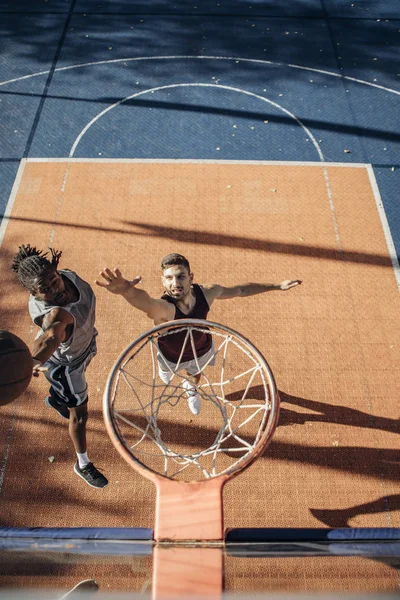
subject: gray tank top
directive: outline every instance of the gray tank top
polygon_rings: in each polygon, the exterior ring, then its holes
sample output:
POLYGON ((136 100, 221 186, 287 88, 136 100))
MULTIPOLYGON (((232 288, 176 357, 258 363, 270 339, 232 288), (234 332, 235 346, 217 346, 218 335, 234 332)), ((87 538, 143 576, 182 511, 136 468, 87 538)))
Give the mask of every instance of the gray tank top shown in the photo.
MULTIPOLYGON (((51 359, 63 364, 70 364, 75 362, 79 362, 80 357, 84 356, 97 332, 95 325, 95 316, 96 298, 89 284, 83 280, 73 271, 66 269, 58 272, 70 280, 75 286, 79 293, 79 300, 60 307, 71 314, 74 320, 74 324, 72 333, 68 340, 62 343, 54 353, 51 359)), ((43 301, 38 300, 30 294, 29 303, 29 311, 33 322, 41 328, 43 316, 53 310, 56 306, 43 301)), ((43 333, 43 329, 40 329, 36 339, 43 333)))

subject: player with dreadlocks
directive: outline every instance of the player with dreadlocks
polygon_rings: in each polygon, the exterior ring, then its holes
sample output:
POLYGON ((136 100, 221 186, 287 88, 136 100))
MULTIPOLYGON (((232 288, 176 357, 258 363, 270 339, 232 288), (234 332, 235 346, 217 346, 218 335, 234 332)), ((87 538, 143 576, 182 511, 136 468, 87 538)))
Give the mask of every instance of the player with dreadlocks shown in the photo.
POLYGON ((32 320, 40 329, 33 346, 34 373, 37 377, 42 370, 50 384, 49 395, 46 399, 46 404, 54 409, 63 417, 69 420, 69 431, 77 456, 73 471, 93 487, 102 488, 108 484, 107 478, 88 459, 86 444, 86 425, 88 417, 88 388, 85 376, 85 371, 96 352, 95 303, 95 296, 90 286, 73 271, 66 269, 58 270, 58 264, 62 253, 50 248, 51 258, 47 258, 48 254, 28 245, 20 245, 12 265, 12 270, 16 272, 20 283, 30 292, 29 310, 32 320))

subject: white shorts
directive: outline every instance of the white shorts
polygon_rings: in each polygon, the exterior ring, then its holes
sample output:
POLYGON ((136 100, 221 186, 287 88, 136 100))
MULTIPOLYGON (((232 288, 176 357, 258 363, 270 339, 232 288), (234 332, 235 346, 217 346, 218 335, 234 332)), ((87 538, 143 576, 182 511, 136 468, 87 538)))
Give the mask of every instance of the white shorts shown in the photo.
MULTIPOLYGON (((210 366, 215 366, 215 355, 214 346, 212 343, 210 350, 205 354, 199 358, 180 363, 178 371, 185 370, 191 375, 197 375, 205 365, 210 366)), ((164 383, 168 384, 176 370, 176 363, 171 362, 166 359, 158 351, 157 356, 159 372, 159 376, 164 383)))

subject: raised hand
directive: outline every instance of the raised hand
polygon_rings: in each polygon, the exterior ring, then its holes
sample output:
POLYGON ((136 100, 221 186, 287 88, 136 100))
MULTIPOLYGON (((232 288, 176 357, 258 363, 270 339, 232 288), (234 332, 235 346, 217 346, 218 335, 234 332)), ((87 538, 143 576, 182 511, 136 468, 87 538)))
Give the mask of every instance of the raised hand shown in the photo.
POLYGON ((286 290, 291 289, 291 288, 301 284, 303 282, 300 280, 285 280, 279 284, 281 290, 286 290))
POLYGON ((132 280, 128 280, 123 277, 121 272, 117 267, 112 270, 106 267, 100 272, 100 274, 104 280, 95 280, 95 283, 99 286, 104 288, 108 291, 114 294, 118 295, 122 295, 131 288, 136 286, 141 280, 141 276, 137 276, 132 280))

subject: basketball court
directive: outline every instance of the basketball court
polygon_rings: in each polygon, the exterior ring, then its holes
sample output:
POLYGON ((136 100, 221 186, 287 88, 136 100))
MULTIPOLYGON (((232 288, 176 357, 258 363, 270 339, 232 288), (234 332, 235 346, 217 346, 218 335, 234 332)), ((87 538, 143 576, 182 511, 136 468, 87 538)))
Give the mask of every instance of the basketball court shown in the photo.
MULTIPOLYGON (((100 53, 77 61, 73 36, 91 36, 101 31, 119 32, 123 20, 149 44, 159 20, 172 36, 180 21, 173 13, 129 16, 124 3, 109 16, 87 2, 73 3, 62 30, 63 3, 54 3, 54 14, 35 15, 35 19, 61 21, 55 30, 64 32, 52 63, 35 72, 8 74, 5 87, 28 85, 26 92, 41 94, 42 105, 26 115, 32 126, 17 161, 0 163, 7 200, 0 228, 2 328, 19 335, 31 348, 36 334, 27 312, 27 295, 9 268, 20 243, 63 250, 60 267, 73 269, 93 286, 97 299, 98 354, 88 369, 89 395, 88 452, 111 482, 105 490, 90 489, 73 474, 74 454, 64 421, 43 403, 48 390, 44 378, 35 379, 19 399, 0 409, 0 527, 14 529, 13 542, 3 542, 0 588, 39 588, 42 593, 72 589, 79 580, 96 579, 100 594, 154 592, 154 530, 156 494, 153 484, 131 469, 112 445, 103 422, 102 399, 110 371, 123 349, 154 324, 121 299, 94 285, 101 269, 119 267, 126 278, 143 277, 140 285, 155 297, 161 296, 160 259, 173 251, 188 257, 196 282, 232 285, 247 281, 277 283, 286 279, 301 279, 303 284, 291 290, 214 302, 208 318, 241 333, 263 354, 274 375, 281 402, 278 425, 269 446, 248 469, 227 483, 223 492, 225 543, 216 549, 210 564, 224 563, 224 588, 227 593, 377 593, 398 592, 400 497, 398 480, 400 279, 398 209, 395 204, 398 158, 396 133, 384 138, 393 123, 399 92, 390 80, 393 68, 388 60, 383 82, 349 68, 341 81, 325 72, 334 62, 316 63, 300 33, 311 34, 313 16, 288 15, 279 23, 260 2, 258 16, 240 13, 223 25, 224 35, 246 32, 241 55, 217 47, 216 7, 206 6, 210 19, 185 14, 181 21, 193 32, 200 25, 205 47, 214 38, 213 54, 188 58, 181 47, 163 53, 159 36, 153 59, 128 56, 125 46, 114 63, 100 53), (269 55, 270 65, 264 64, 262 28, 273 36, 295 35, 305 66, 298 80, 292 79, 294 57, 269 55), (372 125, 366 110, 353 119, 342 84, 349 88, 354 105, 368 99, 377 116, 372 125), (323 124, 330 114, 337 125, 322 133, 323 124), (247 55, 244 49, 253 34, 257 41, 247 55), (310 79, 320 82, 307 97, 310 79), (333 107, 327 104, 330 93, 339 99, 333 107), (62 543, 56 532, 64 529, 62 543)), ((218 435, 214 412, 205 410, 195 417, 183 401, 159 418, 168 440, 189 447, 218 435)), ((340 28, 333 5, 329 14, 338 40, 345 41, 345 27, 340 28)), ((197 557, 198 548, 185 550, 188 563, 207 561, 210 553, 197 557)), ((397 12, 387 6, 389 27, 394 27, 397 12)), ((171 547, 163 568, 176 564, 171 547)))
MULTIPOLYGON (((400 527, 396 507, 396 410, 398 385, 394 370, 400 359, 394 333, 398 319, 398 288, 382 225, 373 173, 367 166, 214 162, 70 161, 31 160, 22 165, 3 248, 14 248, 20 239, 29 239, 34 221, 36 238, 45 239, 56 248, 67 247, 61 265, 74 265, 83 278, 92 282, 104 265, 120 267, 127 276, 143 275, 143 287, 155 296, 162 294, 158 260, 172 248, 189 257, 197 282, 223 281, 226 286, 240 280, 280 282, 285 277, 303 279, 302 287, 282 293, 274 292, 250 298, 216 302, 210 316, 216 321, 238 329, 267 357, 282 396, 280 423, 270 446, 250 469, 225 486, 224 499, 226 527, 400 527), (356 223, 363 210, 363 232, 357 232, 356 223), (385 303, 379 329, 374 325, 385 303)), ((8 476, 2 481, 3 524, 18 527, 153 527, 155 494, 152 485, 130 470, 111 446, 101 418, 101 399, 108 373, 122 349, 152 325, 145 316, 99 288, 98 305, 99 353, 88 372, 92 392, 88 448, 112 481, 108 488, 99 492, 76 482, 71 467, 73 460, 64 423, 43 405, 47 387, 45 381, 33 381, 25 396, 2 410, 2 449, 8 476), (29 473, 20 478, 27 464, 29 473)), ((25 312, 26 295, 6 269, 2 272, 6 296, 13 299, 12 330, 32 344, 34 335, 25 312)), ((207 432, 216 435, 214 415, 204 412, 195 418, 186 407, 169 426, 169 435, 198 439, 207 432)), ((226 569, 233 591, 247 591, 246 559, 234 556, 227 561, 240 566, 226 569)), ((382 576, 385 590, 393 589, 398 576, 386 565, 374 565, 373 590, 382 576)), ((352 590, 358 589, 363 560, 359 557, 352 590)), ((290 559, 276 561, 281 570, 290 559)), ((252 568, 264 563, 252 558, 252 568)), ((325 591, 321 581, 317 591, 325 591)))

